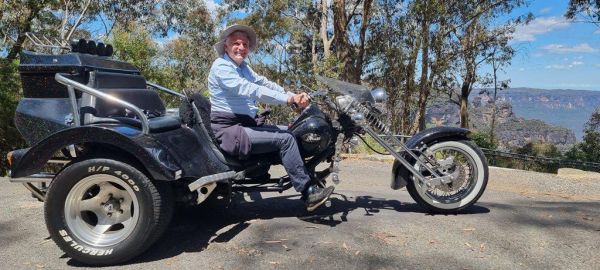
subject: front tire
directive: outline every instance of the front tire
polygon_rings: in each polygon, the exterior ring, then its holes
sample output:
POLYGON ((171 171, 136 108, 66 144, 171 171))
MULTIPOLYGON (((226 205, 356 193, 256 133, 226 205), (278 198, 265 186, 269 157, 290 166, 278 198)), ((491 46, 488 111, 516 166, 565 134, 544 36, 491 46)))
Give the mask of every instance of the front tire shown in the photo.
POLYGON ((58 174, 49 187, 45 204, 45 214, 46 224, 51 237, 58 246, 73 259, 86 264, 95 265, 109 265, 116 264, 129 260, 143 252, 158 238, 168 223, 172 212, 172 201, 170 190, 166 187, 157 188, 147 176, 134 167, 122 162, 109 159, 91 159, 72 164, 58 174))
MULTIPOLYGON (((417 178, 413 176, 412 181, 408 181, 407 189, 411 197, 420 205, 425 207, 428 212, 439 213, 456 213, 474 204, 482 195, 487 185, 489 172, 488 165, 484 155, 479 148, 469 141, 443 141, 431 144, 427 147, 430 159, 435 159, 439 161, 446 160, 451 160, 440 173, 443 175, 452 175, 454 172, 456 176, 451 183, 438 185, 431 187, 422 182, 417 178)), ((416 163, 414 166, 417 171, 421 171, 427 179, 427 171, 416 163)))

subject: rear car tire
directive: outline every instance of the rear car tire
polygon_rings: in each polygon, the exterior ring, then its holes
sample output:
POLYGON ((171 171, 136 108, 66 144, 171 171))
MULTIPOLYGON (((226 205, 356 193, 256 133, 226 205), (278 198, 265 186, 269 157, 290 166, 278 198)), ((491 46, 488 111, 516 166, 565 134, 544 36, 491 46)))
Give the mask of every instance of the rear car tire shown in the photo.
POLYGON ((90 265, 111 265, 121 263, 131 259, 142 253, 154 243, 166 228, 172 215, 173 201, 170 187, 163 184, 158 188, 144 173, 132 166, 122 162, 110 159, 90 159, 72 164, 62 170, 51 183, 48 191, 44 208, 47 228, 53 241, 68 255, 75 260, 90 265))

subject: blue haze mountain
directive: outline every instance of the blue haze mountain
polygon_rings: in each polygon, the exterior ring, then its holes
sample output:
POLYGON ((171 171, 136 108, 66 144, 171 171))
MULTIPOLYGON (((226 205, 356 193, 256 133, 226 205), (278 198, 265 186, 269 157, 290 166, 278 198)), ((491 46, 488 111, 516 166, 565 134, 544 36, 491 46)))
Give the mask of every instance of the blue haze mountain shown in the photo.
MULTIPOLYGON (((594 110, 600 106, 600 91, 570 90, 549 90, 526 88, 515 88, 498 92, 497 124, 496 135, 499 141, 500 149, 510 150, 524 145, 529 142, 554 144, 562 151, 568 150, 576 142, 576 138, 581 139, 583 134, 583 128, 594 110)), ((489 132, 489 125, 491 121, 492 107, 491 98, 486 94, 476 94, 481 91, 475 91, 470 98, 471 105, 470 110, 472 128, 482 132, 489 132)), ((433 102, 428 109, 427 116, 427 122, 431 125, 448 125, 455 126, 459 125, 458 106, 447 102, 433 102)))

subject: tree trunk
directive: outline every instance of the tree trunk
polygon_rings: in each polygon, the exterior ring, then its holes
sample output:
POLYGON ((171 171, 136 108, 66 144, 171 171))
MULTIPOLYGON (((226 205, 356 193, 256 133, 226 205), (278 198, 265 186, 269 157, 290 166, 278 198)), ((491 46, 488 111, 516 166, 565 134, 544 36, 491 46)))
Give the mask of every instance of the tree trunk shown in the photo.
POLYGON ((469 128, 468 113, 468 98, 476 79, 476 51, 477 32, 478 18, 471 22, 466 31, 465 36, 461 43, 462 49, 463 59, 465 63, 465 71, 461 88, 460 103, 460 113, 461 127, 465 128, 469 128))
POLYGON ((406 88, 403 94, 402 99, 403 104, 402 117, 401 129, 404 134, 410 134, 410 118, 409 120, 411 100, 412 95, 415 91, 415 81, 416 63, 421 45, 421 39, 417 38, 414 44, 413 50, 410 55, 409 62, 406 68, 406 88))
MULTIPOLYGON (((493 74, 494 86, 493 104, 492 115, 490 133, 490 144, 494 144, 494 133, 496 117, 497 108, 496 103, 498 86, 497 83, 497 72, 498 68, 496 64, 495 58, 492 61, 493 74)), ((495 57, 495 52, 494 51, 494 56, 492 57, 495 57)))
POLYGON ((316 74, 317 74, 317 64, 318 60, 316 48, 317 38, 316 34, 313 34, 311 44, 311 61, 313 68, 313 73, 316 74))
POLYGON ((361 26, 360 31, 360 44, 358 50, 358 55, 356 61, 356 65, 353 70, 354 72, 353 77, 358 81, 360 81, 361 73, 362 75, 364 56, 365 52, 366 32, 368 27, 368 23, 373 0, 365 0, 363 4, 363 10, 361 26))
POLYGON ((470 91, 469 89, 471 84, 465 81, 462 85, 461 89, 460 102, 460 127, 463 128, 469 128, 469 121, 468 116, 469 118, 468 109, 468 99, 470 91))
POLYGON ((346 27, 347 25, 347 17, 345 9, 346 4, 344 0, 334 0, 333 3, 334 39, 336 46, 336 52, 338 59, 343 65, 343 71, 341 75, 341 79, 354 83, 359 83, 359 78, 354 77, 355 73, 353 69, 353 60, 351 56, 351 48, 348 40, 346 27))
POLYGON ((325 59, 329 58, 329 57, 331 53, 331 44, 333 40, 328 37, 327 29, 328 17, 328 11, 327 0, 321 0, 321 13, 320 24, 321 22, 320 29, 320 36, 323 44, 324 56, 325 59))
POLYGON ((418 110, 410 133, 415 134, 419 131, 424 129, 425 125, 425 119, 426 107, 427 99, 429 95, 429 85, 428 81, 429 63, 429 23, 427 16, 424 16, 421 23, 421 37, 422 41, 421 48, 422 52, 421 63, 421 72, 419 90, 418 110))

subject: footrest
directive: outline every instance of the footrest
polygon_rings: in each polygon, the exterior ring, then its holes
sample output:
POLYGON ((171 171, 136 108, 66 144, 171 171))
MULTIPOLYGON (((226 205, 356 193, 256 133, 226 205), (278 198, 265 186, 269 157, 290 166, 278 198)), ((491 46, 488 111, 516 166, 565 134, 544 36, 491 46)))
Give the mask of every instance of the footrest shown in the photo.
POLYGON ((229 171, 227 172, 219 173, 202 177, 200 178, 188 185, 188 187, 190 191, 194 191, 200 188, 205 185, 219 181, 231 179, 235 177, 236 173, 235 171, 229 171))

